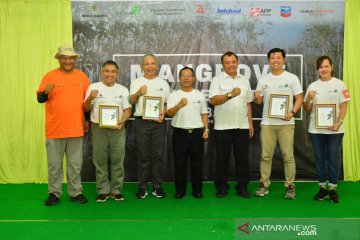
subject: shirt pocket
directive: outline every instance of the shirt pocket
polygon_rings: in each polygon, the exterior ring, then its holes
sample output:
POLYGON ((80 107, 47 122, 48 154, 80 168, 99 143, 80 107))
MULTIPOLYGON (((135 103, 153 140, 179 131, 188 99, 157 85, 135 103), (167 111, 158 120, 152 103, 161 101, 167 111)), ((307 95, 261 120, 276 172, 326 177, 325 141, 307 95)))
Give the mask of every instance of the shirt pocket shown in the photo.
POLYGON ((222 94, 230 92, 233 88, 232 84, 228 83, 225 81, 220 81, 219 87, 220 91, 220 94, 222 94))

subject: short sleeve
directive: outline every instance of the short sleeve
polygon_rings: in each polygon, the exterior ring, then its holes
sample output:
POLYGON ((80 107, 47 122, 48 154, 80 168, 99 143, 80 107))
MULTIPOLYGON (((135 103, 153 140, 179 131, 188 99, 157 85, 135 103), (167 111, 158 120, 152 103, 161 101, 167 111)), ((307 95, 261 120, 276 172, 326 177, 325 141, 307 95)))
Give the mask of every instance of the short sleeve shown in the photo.
POLYGON ((211 82, 209 89, 209 98, 211 98, 217 95, 219 95, 220 90, 219 85, 219 78, 215 77, 214 77, 211 82))

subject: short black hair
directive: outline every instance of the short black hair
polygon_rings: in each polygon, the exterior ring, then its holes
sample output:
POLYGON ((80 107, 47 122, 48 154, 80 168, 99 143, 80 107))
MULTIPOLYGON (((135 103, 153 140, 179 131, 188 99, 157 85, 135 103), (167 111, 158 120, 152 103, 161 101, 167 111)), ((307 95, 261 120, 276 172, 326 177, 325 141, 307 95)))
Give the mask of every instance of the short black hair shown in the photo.
POLYGON ((181 69, 179 73, 179 76, 181 76, 182 71, 186 70, 190 70, 191 71, 193 76, 195 76, 195 73, 193 69, 189 67, 185 67, 181 69))
POLYGON ((275 52, 281 52, 281 53, 284 59, 286 56, 286 51, 284 49, 278 48, 274 48, 270 50, 267 54, 267 58, 270 59, 270 55, 275 52))
POLYGON ((119 70, 119 68, 116 62, 112 61, 113 60, 109 60, 105 62, 102 64, 102 70, 105 66, 110 65, 112 65, 116 67, 117 70, 119 70))
POLYGON ((221 62, 223 65, 223 60, 225 56, 235 56, 235 57, 238 62, 238 57, 234 52, 228 51, 224 53, 221 57, 221 62))

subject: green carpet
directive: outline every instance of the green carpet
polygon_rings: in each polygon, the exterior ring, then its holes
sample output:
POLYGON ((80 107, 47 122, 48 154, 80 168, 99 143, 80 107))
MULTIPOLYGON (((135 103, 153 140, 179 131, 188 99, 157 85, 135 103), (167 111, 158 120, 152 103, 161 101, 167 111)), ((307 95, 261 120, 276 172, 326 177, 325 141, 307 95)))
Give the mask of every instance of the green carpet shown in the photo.
MULTIPOLYGON (((253 197, 249 199, 244 199, 236 196, 233 183, 228 196, 222 199, 216 198, 213 184, 207 182, 204 186, 204 199, 193 199, 190 190, 184 199, 173 199, 174 185, 170 183, 164 184, 164 189, 168 195, 166 199, 158 199, 150 195, 141 200, 135 199, 137 185, 133 183, 126 183, 124 189, 125 201, 117 202, 111 199, 104 203, 96 203, 95 183, 84 183, 84 192, 90 203, 82 205, 69 201, 65 184, 63 189, 64 193, 59 204, 51 207, 44 206, 43 202, 47 196, 47 184, 0 185, 0 239, 143 239, 236 239, 236 224, 235 219, 242 218, 360 218, 360 182, 339 182, 338 192, 341 198, 341 204, 333 204, 329 200, 319 201, 314 201, 313 196, 318 190, 317 184, 313 182, 301 182, 296 183, 297 196, 295 200, 284 200, 284 194, 283 183, 275 182, 270 186, 270 194, 262 198, 253 197)), ((257 187, 258 183, 250 183, 249 190, 253 193, 257 187)))

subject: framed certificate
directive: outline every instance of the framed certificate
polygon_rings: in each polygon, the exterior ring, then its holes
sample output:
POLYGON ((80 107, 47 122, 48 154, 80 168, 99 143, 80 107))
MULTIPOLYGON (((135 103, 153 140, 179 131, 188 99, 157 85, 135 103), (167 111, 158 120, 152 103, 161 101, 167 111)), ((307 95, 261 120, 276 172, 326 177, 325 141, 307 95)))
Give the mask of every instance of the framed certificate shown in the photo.
POLYGON ((162 105, 162 99, 161 97, 145 96, 144 95, 143 101, 143 105, 142 118, 148 120, 158 120, 160 116, 162 105))
POLYGON ((336 104, 315 104, 315 128, 323 129, 321 128, 327 128, 334 125, 335 124, 336 116, 336 104))
POLYGON ((289 103, 290 95, 272 94, 270 94, 269 102, 268 115, 269 118, 284 118, 288 112, 289 107, 289 103))
POLYGON ((102 128, 113 128, 118 126, 119 116, 119 106, 101 105, 99 105, 99 127, 102 128))

